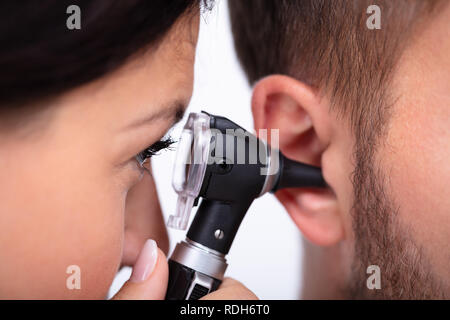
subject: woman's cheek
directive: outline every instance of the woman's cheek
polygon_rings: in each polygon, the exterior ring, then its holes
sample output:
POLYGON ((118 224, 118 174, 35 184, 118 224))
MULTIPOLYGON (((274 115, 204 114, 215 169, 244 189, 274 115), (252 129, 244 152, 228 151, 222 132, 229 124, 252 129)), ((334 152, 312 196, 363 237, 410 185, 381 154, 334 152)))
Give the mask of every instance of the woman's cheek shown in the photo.
MULTIPOLYGON (((72 202, 66 205, 73 212, 70 214, 66 213, 67 220, 61 230, 68 230, 69 237, 65 247, 70 247, 69 253, 66 257, 65 265, 79 265, 81 274, 81 289, 67 290, 65 296, 69 298, 96 299, 102 299, 106 298, 110 286, 121 264, 123 251, 125 223, 125 208, 127 193, 126 181, 122 175, 114 175, 101 169, 92 173, 92 179, 78 181, 77 191, 72 190, 70 197, 66 194, 65 198, 72 202)), ((127 171, 127 177, 132 176, 127 171)), ((66 274, 66 280, 71 274, 66 274)))
MULTIPOLYGON (((77 211, 79 216, 71 221, 67 221, 64 229, 69 230, 70 238, 66 244, 68 251, 63 266, 66 270, 69 265, 74 265, 79 266, 81 283, 81 289, 66 289, 64 296, 70 298, 97 299, 104 299, 108 292, 109 288, 120 265, 122 256, 124 235, 124 202, 120 193, 110 192, 105 194, 95 193, 99 196, 90 198, 89 203, 79 206, 77 211)), ((67 281, 71 275, 66 272, 65 276, 67 281)), ((97 193, 101 190, 97 188, 97 193)))
POLYGON ((12 194, 4 208, 5 212, 12 213, 3 215, 0 227, 2 234, 9 241, 0 243, 0 256, 4 262, 0 267, 0 277, 1 283, 0 296, 4 298, 35 299, 61 299, 68 298, 101 299, 106 297, 108 290, 119 267, 121 259, 124 233, 124 200, 122 194, 94 184, 76 184, 56 182, 50 178, 46 180, 29 178, 23 181, 29 187, 21 193, 13 188, 7 190, 12 194), (20 194, 20 197, 13 198, 14 194, 20 194))
POLYGON ((81 227, 84 229, 79 233, 85 235, 86 239, 81 242, 76 251, 73 252, 73 257, 80 255, 81 264, 86 266, 83 276, 85 284, 85 289, 82 295, 83 298, 105 299, 110 286, 120 266, 122 258, 124 238, 124 200, 121 200, 122 196, 119 194, 108 201, 103 198, 104 202, 98 203, 98 208, 90 212, 86 212, 87 216, 85 221, 89 221, 89 225, 81 227))

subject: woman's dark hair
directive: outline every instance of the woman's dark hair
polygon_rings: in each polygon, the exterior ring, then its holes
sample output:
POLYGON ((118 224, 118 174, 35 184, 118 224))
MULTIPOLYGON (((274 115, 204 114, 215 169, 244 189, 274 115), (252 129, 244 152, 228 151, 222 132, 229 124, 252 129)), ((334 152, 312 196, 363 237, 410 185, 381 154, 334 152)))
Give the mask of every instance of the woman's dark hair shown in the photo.
POLYGON ((206 1, 180 0, 30 0, 23 1, 2 0, 0 4, 0 110, 16 104, 52 96, 102 76, 123 64, 131 55, 161 39, 179 17, 185 13, 199 9, 200 1, 206 5, 206 1), (68 30, 67 19, 72 15, 66 11, 70 5, 77 5, 81 12, 81 29, 68 30))

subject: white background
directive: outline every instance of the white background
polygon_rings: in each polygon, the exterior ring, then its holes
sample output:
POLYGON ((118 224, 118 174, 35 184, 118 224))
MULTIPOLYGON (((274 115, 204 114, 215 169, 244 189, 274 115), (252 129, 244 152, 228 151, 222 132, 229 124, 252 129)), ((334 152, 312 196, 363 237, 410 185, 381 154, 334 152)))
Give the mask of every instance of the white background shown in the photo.
MULTIPOLYGON (((302 254, 301 235, 283 208, 273 195, 268 194, 258 199, 250 207, 235 239, 228 258, 229 266, 225 275, 238 279, 253 291, 260 299, 298 299, 301 288, 302 254)), ((251 90, 241 69, 234 51, 229 21, 227 3, 222 0, 218 0, 213 10, 202 15, 196 61, 194 93, 187 113, 204 110, 210 113, 225 116, 248 130, 253 132, 253 126, 250 108, 251 90)), ((153 158, 153 170, 165 219, 174 212, 177 198, 171 186, 172 167, 175 151, 169 151, 153 158)), ((112 285, 110 295, 114 294, 129 277, 131 271, 129 267, 120 272, 112 285)), ((185 232, 169 229, 170 253, 178 241, 184 239, 185 232)), ((179 137, 180 129, 184 121, 180 125, 176 126, 171 134, 175 140, 179 137)), ((196 212, 192 211, 191 220, 196 212)))

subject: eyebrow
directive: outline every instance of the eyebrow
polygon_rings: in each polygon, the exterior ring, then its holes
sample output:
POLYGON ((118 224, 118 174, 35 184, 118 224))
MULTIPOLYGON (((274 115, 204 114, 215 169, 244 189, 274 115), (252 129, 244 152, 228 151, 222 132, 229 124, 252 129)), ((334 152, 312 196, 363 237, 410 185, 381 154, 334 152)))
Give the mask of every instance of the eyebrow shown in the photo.
POLYGON ((158 111, 141 118, 135 121, 130 124, 126 125, 124 129, 129 129, 139 127, 154 121, 164 119, 172 119, 171 127, 182 119, 186 108, 186 104, 181 101, 175 101, 158 111))

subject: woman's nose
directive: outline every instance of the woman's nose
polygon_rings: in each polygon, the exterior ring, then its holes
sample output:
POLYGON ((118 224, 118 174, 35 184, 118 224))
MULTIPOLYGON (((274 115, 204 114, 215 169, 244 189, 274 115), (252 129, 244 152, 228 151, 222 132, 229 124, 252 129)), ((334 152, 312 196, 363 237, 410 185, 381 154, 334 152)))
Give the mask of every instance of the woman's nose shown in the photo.
POLYGON ((125 224, 125 240, 122 265, 133 265, 146 240, 150 238, 156 241, 159 248, 167 255, 169 247, 169 241, 159 201, 156 188, 151 172, 151 167, 149 173, 145 173, 141 181, 128 192, 126 203, 125 224))

